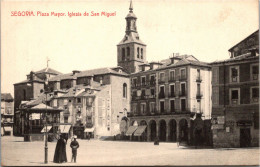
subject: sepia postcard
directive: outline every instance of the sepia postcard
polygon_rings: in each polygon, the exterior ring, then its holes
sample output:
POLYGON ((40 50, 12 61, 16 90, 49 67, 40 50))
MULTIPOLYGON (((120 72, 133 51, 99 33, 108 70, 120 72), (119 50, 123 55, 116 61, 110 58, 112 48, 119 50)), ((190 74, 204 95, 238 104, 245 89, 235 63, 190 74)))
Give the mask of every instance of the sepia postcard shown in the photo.
POLYGON ((259 0, 162 0, 82 0, 74 1, 66 0, 58 1, 1 0, 1 166, 231 166, 259 166, 259 0))

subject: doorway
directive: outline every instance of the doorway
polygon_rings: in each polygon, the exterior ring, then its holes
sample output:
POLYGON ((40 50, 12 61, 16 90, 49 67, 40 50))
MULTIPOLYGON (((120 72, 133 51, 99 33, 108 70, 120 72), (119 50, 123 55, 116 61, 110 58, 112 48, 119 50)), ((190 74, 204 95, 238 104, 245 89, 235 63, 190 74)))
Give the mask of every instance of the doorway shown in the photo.
POLYGON ((240 129, 240 147, 250 147, 251 141, 250 128, 244 128, 240 129))

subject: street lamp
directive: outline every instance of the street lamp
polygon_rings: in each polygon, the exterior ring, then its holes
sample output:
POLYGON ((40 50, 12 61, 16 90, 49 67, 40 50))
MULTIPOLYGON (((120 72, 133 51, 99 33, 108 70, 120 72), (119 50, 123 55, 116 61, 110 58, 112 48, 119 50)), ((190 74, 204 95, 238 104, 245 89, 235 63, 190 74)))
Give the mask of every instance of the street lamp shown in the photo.
POLYGON ((45 118, 45 146, 44 148, 45 152, 45 156, 44 163, 47 164, 48 162, 48 142, 47 144, 48 140, 47 127, 47 100, 48 86, 48 80, 45 81, 45 87, 46 85, 45 90, 46 96, 45 103, 46 107, 45 118))

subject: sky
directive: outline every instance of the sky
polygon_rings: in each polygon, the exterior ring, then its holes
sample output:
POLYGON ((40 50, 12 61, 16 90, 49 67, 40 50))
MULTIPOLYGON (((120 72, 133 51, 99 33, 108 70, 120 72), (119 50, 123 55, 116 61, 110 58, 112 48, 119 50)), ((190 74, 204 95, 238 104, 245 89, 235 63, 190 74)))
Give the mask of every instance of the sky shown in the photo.
MULTIPOLYGON (((123 39, 125 33, 126 23, 125 18, 129 11, 130 0, 93 0, 69 1, 37 1, 33 2, 27 1, 17 1, 1 0, 1 93, 13 93, 13 84, 25 80, 30 71, 37 71, 47 67, 47 59, 49 59, 49 67, 63 73, 68 73, 74 70, 84 70, 105 67, 113 67, 117 66, 117 49, 116 45, 123 39), (92 11, 96 13, 106 12, 111 13, 117 12, 115 16, 90 16, 92 11), (66 16, 37 16, 38 11, 42 13, 65 13, 66 16), (23 11, 33 12, 36 16, 10 16, 23 11), (82 13, 82 16, 69 17, 67 12, 82 13), (83 16, 84 12, 89 13, 89 16, 83 16)), ((174 53, 193 55, 201 61, 210 62, 229 58, 228 49, 257 30, 259 26, 258 4, 258 0, 160 0, 133 0, 133 11, 137 17, 137 28, 140 38, 147 46, 146 56, 148 62, 153 61, 158 61, 169 58, 174 53)))

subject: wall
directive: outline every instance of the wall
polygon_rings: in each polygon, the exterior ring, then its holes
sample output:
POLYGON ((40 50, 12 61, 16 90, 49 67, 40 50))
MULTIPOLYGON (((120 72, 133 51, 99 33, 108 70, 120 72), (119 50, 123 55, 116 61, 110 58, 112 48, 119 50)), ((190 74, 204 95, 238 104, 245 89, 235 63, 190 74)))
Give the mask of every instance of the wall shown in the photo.
POLYGON ((119 125, 123 116, 122 111, 123 113, 125 108, 126 109, 128 113, 130 110, 130 100, 131 96, 130 87, 131 87, 130 83, 130 79, 126 77, 118 76, 111 75, 111 126, 113 131, 111 132, 114 134, 120 134, 120 132, 119 125), (126 83, 127 85, 127 98, 123 98, 123 83, 126 83), (119 116, 118 118, 116 117, 119 116))

